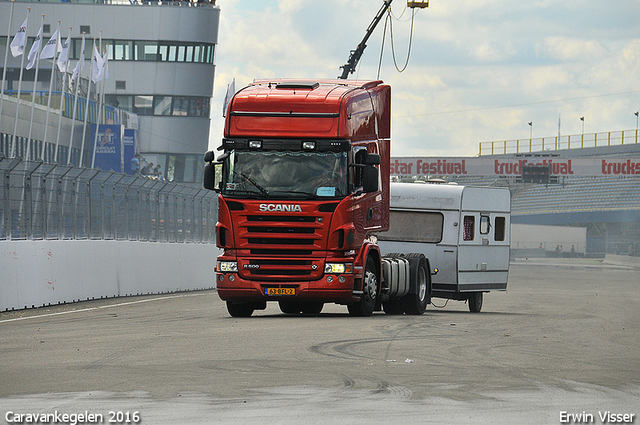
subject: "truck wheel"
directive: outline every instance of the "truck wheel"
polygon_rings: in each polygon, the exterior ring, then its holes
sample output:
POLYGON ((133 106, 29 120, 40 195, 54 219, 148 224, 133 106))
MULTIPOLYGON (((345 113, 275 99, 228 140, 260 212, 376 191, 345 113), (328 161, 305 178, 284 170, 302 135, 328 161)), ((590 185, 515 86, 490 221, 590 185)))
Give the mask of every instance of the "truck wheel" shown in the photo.
POLYGON ((404 312, 409 315, 422 315, 426 310, 427 306, 430 301, 430 274, 427 260, 422 253, 416 255, 410 254, 406 256, 410 262, 410 282, 411 292, 401 298, 404 312))
POLYGON ((253 313, 255 309, 252 303, 235 303, 230 301, 226 301, 226 304, 228 312, 232 317, 250 317, 253 313))
POLYGON ((375 263, 372 257, 368 257, 366 264, 363 281, 363 293, 359 302, 347 305, 350 316, 371 316, 374 310, 378 293, 379 285, 379 280, 376 272, 375 263))
POLYGON ((301 311, 301 307, 299 303, 294 301, 280 301, 278 302, 281 312, 287 314, 299 314, 301 311))
POLYGON ((474 313, 478 313, 481 311, 483 303, 483 293, 481 292, 476 292, 469 295, 468 302, 469 311, 474 313))
POLYGON ((303 302, 301 306, 301 310, 304 315, 313 316, 318 316, 322 310, 324 305, 324 303, 322 302, 318 302, 311 301, 307 302, 303 302))
POLYGON ((386 314, 391 315, 399 315, 404 313, 404 309, 402 303, 400 299, 393 299, 383 303, 383 309, 386 314))

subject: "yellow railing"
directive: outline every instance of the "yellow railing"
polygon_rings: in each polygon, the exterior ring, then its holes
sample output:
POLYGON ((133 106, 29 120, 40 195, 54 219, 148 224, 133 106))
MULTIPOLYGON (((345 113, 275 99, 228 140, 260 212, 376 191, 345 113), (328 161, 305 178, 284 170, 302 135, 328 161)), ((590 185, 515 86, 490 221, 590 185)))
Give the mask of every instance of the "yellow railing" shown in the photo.
POLYGON ((556 137, 550 137, 484 142, 479 142, 479 156, 486 155, 522 153, 548 151, 579 148, 619 145, 638 143, 639 134, 638 129, 598 133, 593 133, 561 136, 560 138, 556 137))

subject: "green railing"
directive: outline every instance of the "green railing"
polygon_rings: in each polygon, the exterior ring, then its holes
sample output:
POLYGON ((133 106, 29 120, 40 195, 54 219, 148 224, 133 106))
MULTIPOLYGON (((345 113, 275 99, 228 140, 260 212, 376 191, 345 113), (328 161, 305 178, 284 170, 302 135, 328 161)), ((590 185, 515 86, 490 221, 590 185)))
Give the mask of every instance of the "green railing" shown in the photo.
POLYGON ((479 156, 488 155, 537 152, 581 148, 621 145, 638 143, 639 135, 638 129, 598 133, 592 133, 551 137, 483 142, 479 142, 479 156))

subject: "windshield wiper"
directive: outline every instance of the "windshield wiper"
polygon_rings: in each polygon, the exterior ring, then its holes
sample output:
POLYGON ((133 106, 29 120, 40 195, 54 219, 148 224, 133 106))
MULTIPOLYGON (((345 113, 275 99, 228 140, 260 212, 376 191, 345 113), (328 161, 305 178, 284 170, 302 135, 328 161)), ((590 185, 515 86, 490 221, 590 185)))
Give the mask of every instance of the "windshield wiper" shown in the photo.
POLYGON ((248 181, 261 192, 262 196, 269 197, 269 193, 266 189, 261 186, 251 178, 241 172, 240 174, 244 179, 248 181))

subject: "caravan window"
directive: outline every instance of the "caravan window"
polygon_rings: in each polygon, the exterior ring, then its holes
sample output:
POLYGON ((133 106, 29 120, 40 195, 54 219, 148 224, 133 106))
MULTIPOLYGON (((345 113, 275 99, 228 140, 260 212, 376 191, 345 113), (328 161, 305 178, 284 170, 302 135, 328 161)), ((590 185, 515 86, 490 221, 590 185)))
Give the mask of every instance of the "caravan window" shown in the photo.
POLYGON ((480 218, 480 234, 488 234, 490 230, 491 226, 490 222, 490 218, 491 217, 482 215, 480 218))
POLYGON ((495 229, 494 240, 497 241, 504 241, 505 239, 505 235, 506 221, 505 217, 496 217, 495 220, 495 229))
POLYGON ((442 241, 442 237, 444 218, 443 214, 434 212, 390 211, 390 227, 388 231, 378 235, 379 240, 432 243, 438 243, 442 241))
POLYGON ((464 216, 463 223, 463 240, 466 241, 471 241, 474 239, 475 227, 475 217, 473 216, 464 216))

